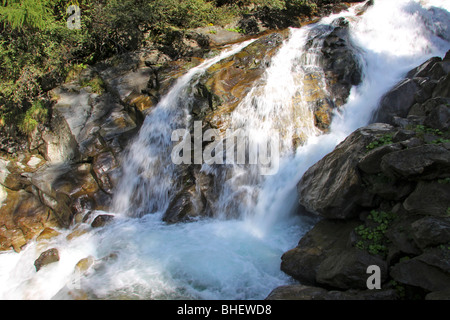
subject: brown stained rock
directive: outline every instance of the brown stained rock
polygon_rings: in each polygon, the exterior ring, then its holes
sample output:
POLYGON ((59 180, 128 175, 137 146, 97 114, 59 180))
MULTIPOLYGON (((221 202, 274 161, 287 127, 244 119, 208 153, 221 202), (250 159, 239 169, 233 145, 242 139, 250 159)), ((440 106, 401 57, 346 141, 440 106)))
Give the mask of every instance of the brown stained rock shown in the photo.
POLYGON ((40 233, 36 240, 39 241, 43 240, 47 240, 55 237, 61 234, 60 233, 60 232, 53 229, 47 227, 40 233))
POLYGON ((76 271, 80 273, 84 273, 94 264, 95 260, 93 256, 89 256, 86 258, 81 259, 76 265, 75 268, 76 271))
POLYGON ((286 36, 279 33, 273 33, 260 38, 236 54, 211 66, 201 78, 195 95, 196 99, 196 103, 192 112, 196 118, 203 119, 207 121, 213 127, 225 131, 229 124, 227 118, 241 100, 248 93, 267 67, 266 63, 277 51, 286 36))
POLYGON ((66 236, 66 239, 70 241, 71 240, 75 238, 79 237, 87 233, 89 229, 77 228, 76 229, 66 236))
POLYGON ((45 227, 53 227, 57 226, 57 221, 51 210, 40 202, 36 196, 23 190, 15 191, 5 189, 6 197, 0 209, 0 236, 3 240, 0 245, 0 250, 8 250, 12 248, 17 252, 20 252, 22 247, 32 239, 40 234, 45 227))
POLYGON ((99 154, 95 157, 94 162, 92 168, 100 188, 105 192, 112 193, 112 190, 116 184, 114 172, 118 170, 118 164, 114 155, 112 152, 104 152, 99 154))
POLYGON ((60 260, 59 253, 57 249, 56 248, 52 248, 47 250, 40 254, 40 256, 35 260, 34 264, 37 272, 44 266, 58 261, 60 260))
POLYGON ((112 222, 114 218, 114 216, 112 215, 108 215, 102 214, 104 215, 99 215, 95 218, 91 224, 92 227, 95 228, 99 228, 104 226, 112 222))

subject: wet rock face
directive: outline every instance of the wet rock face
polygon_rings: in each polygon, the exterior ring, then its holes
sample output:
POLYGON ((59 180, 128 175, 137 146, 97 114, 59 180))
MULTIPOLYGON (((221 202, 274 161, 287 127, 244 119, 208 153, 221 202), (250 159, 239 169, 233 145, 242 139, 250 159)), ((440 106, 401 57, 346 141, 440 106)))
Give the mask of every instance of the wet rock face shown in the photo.
POLYGON ((231 113, 242 99, 254 86, 260 79, 269 64, 271 57, 275 54, 285 38, 287 37, 287 32, 283 33, 274 33, 261 37, 238 53, 211 66, 201 78, 198 84, 194 90, 194 100, 192 111, 195 120, 202 120, 211 127, 225 131, 229 124, 229 117, 231 113))
POLYGON ((0 250, 8 250, 13 249, 17 252, 21 251, 23 246, 27 244, 32 239, 38 235, 46 227, 53 227, 58 225, 58 221, 51 214, 49 208, 42 204, 37 196, 24 190, 12 191, 0 186, 0 192, 4 198, 0 212, 0 250))
POLYGON ((120 174, 120 156, 130 139, 138 130, 142 122, 143 116, 135 105, 128 104, 125 100, 131 94, 147 86, 149 70, 139 67, 136 60, 116 64, 113 72, 109 69, 104 70, 99 66, 85 69, 77 78, 52 90, 51 95, 54 101, 49 127, 39 126, 30 138, 29 149, 14 157, 2 156, 0 162, 0 182, 2 207, 0 209, 0 226, 1 250, 13 249, 18 251, 45 228, 60 227, 68 227, 72 224, 74 216, 85 210, 104 210, 108 208, 114 187, 120 174))
POLYGON ((300 198, 300 202, 305 208, 322 216, 335 219, 345 219, 354 217, 362 207, 371 207, 373 199, 363 192, 361 175, 357 167, 358 162, 366 156, 366 146, 377 139, 376 137, 391 133, 394 128, 390 125, 378 124, 360 129, 352 134, 333 151, 309 169, 307 170, 298 184, 298 191, 300 198))
MULTIPOLYGON (((446 67, 449 53, 445 59, 432 58, 408 74, 434 82, 434 88, 440 88, 414 95, 414 106, 406 113, 401 110, 399 114, 389 115, 394 125, 376 123, 357 130, 305 173, 298 185, 300 203, 308 210, 325 218, 301 239, 297 247, 286 252, 282 257, 281 269, 304 284, 327 289, 350 290, 362 290, 367 276, 363 270, 372 264, 381 267, 382 288, 395 291, 399 298, 420 297, 430 299, 449 297, 450 269, 448 264, 450 252, 450 226, 449 222, 450 206, 450 137, 449 126, 444 116, 435 117, 448 106, 448 92, 443 89, 450 71, 446 67)), ((273 297, 292 296, 304 299, 327 298, 330 293, 317 289, 292 288, 279 288, 273 293, 273 297)), ((387 96, 397 94, 400 86, 396 86, 387 96)), ((385 108, 382 100, 379 108, 385 108)), ((422 86, 419 90, 429 90, 422 86)), ((410 98, 411 92, 404 97, 410 98)), ((373 299, 382 299, 373 295, 373 299)), ((399 98, 399 105, 403 98, 399 98)))
POLYGON ((310 51, 317 56, 323 69, 319 74, 315 73, 307 74, 304 81, 306 90, 315 93, 312 95, 307 95, 308 102, 312 103, 317 127, 325 132, 331 124, 333 109, 342 106, 347 101, 352 87, 361 83, 362 77, 362 70, 357 55, 356 49, 349 38, 348 23, 344 18, 339 18, 328 26, 323 26, 323 32, 309 35, 310 38, 307 43, 306 49, 310 51), (320 82, 323 81, 325 85, 320 82))
POLYGON ((31 239, 38 235, 43 228, 56 226, 58 222, 49 207, 43 204, 39 196, 35 191, 30 180, 31 176, 46 163, 42 156, 37 155, 24 154, 17 158, 7 157, 0 160, 0 240, 0 250, 6 250, 13 249, 18 252, 31 239))
MULTIPOLYGON (((270 59, 277 51, 283 41, 287 37, 286 33, 272 33, 261 37, 236 54, 213 65, 199 78, 197 83, 193 88, 193 99, 190 112, 195 121, 202 121, 204 131, 209 128, 219 129, 223 134, 229 126, 231 114, 238 104, 245 96, 258 82, 266 69, 269 65, 270 59)), ((217 196, 218 187, 214 185, 214 177, 200 171, 200 166, 191 165, 185 167, 181 167, 178 180, 183 182, 178 191, 174 194, 164 215, 163 220, 169 223, 174 223, 182 221, 189 221, 200 216, 208 216, 213 215, 212 208, 217 196)))
POLYGON ((94 228, 99 228, 104 226, 110 223, 114 220, 114 216, 112 215, 98 215, 93 221, 90 225, 94 228))
POLYGON ((450 56, 448 53, 444 58, 434 57, 430 59, 408 73, 405 79, 400 82, 389 92, 382 99, 380 105, 373 117, 373 122, 382 122, 394 124, 397 118, 411 118, 418 117, 421 122, 441 130, 448 128, 450 121, 449 96, 450 72, 450 56))
POLYGON ((332 23, 337 26, 324 40, 322 48, 323 60, 323 67, 326 77, 329 90, 334 98, 334 104, 338 107, 344 104, 349 96, 351 87, 362 82, 362 70, 355 52, 355 49, 349 37, 348 24, 346 20, 341 18, 332 23))

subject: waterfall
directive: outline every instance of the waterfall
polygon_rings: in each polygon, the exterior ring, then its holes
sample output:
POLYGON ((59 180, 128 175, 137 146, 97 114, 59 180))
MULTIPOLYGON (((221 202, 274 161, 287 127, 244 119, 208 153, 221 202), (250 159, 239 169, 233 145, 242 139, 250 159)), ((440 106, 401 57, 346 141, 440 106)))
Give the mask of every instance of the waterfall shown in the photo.
POLYGON ((239 51, 251 43, 247 42, 232 47, 188 72, 178 80, 169 92, 146 118, 139 134, 133 142, 123 163, 124 175, 119 185, 114 210, 116 217, 113 223, 101 229, 85 229, 83 234, 69 241, 65 237, 73 230, 61 231, 61 235, 43 243, 32 242, 19 254, 10 252, 0 254, 0 299, 72 299, 84 294, 91 298, 109 299, 263 299, 277 286, 292 283, 292 279, 280 271, 280 256, 296 245, 300 237, 307 232, 315 222, 294 214, 298 200, 296 185, 305 171, 325 155, 354 130, 367 124, 381 97, 411 69, 433 56, 443 56, 450 47, 450 4, 444 0, 415 1, 407 0, 377 0, 363 15, 357 15, 353 10, 329 16, 316 23, 298 29, 292 28, 289 37, 274 56, 262 79, 240 103, 232 115, 231 126, 235 129, 240 128, 252 135, 268 138, 278 132, 280 139, 280 156, 277 173, 261 176, 259 167, 235 164, 224 166, 203 164, 202 170, 211 174, 222 184, 214 210, 219 214, 216 218, 206 218, 190 223, 167 224, 161 220, 170 200, 168 195, 177 177, 176 166, 170 161, 171 133, 174 129, 190 127, 192 120, 188 112, 190 100, 189 89, 209 66, 239 51), (322 84, 324 75, 320 68, 320 41, 306 49, 306 44, 313 35, 330 32, 333 20, 343 16, 349 21, 350 37, 356 48, 363 68, 363 82, 352 89, 347 103, 335 111, 330 131, 322 135, 314 126, 311 107, 304 99, 304 79, 309 74, 316 74, 322 84), (36 274, 33 263, 39 252, 52 247, 60 248, 60 262, 46 266, 36 274), (98 262, 88 272, 81 274, 74 273, 75 263, 91 255, 98 262), (228 211, 239 211, 238 218, 230 218, 228 211))
MULTIPOLYGON (((291 29, 289 38, 273 58, 269 67, 264 74, 262 83, 254 87, 233 112, 231 116, 231 130, 241 130, 245 136, 256 137, 261 141, 265 142, 276 136, 280 139, 278 153, 281 158, 290 157, 294 154, 296 139, 306 141, 311 137, 319 135, 320 131, 314 125, 313 105, 305 98, 305 77, 314 73, 319 75, 322 90, 326 91, 323 71, 320 67, 320 61, 316 46, 309 49, 304 46, 314 29, 314 25, 299 29, 291 29)), ((254 209, 258 202, 259 191, 267 176, 261 175, 261 167, 237 164, 226 168, 225 173, 222 166, 217 166, 213 169, 205 165, 203 169, 209 173, 213 172, 216 178, 223 187, 219 192, 220 196, 217 202, 215 209, 219 217, 228 217, 233 216, 249 218, 253 215, 254 209)), ((329 28, 328 33, 333 29, 329 28)))
POLYGON ((206 71, 209 67, 217 62, 238 52, 255 40, 249 40, 226 50, 216 56, 205 61, 179 78, 174 85, 150 113, 146 118, 137 138, 133 141, 123 162, 123 176, 115 193, 113 208, 115 212, 125 213, 132 216, 142 216, 143 214, 163 211, 167 208, 170 189, 174 187, 176 176, 176 166, 172 163, 170 154, 172 147, 171 135, 174 129, 189 127, 189 106, 192 102, 192 98, 188 94, 190 86, 194 86, 200 75, 206 71))

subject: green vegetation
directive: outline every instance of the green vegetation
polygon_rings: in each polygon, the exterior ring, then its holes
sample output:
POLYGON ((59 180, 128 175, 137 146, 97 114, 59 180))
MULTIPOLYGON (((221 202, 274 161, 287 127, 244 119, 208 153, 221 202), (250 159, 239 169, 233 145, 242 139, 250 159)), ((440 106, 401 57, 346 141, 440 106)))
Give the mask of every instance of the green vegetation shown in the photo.
POLYGON ((376 255, 386 256, 387 252, 387 248, 388 240, 385 235, 392 221, 396 218, 395 214, 388 212, 372 210, 367 218, 366 224, 361 225, 355 228, 355 232, 358 238, 358 240, 355 245, 358 249, 366 250, 370 253, 376 255))
POLYGON ((438 178, 438 183, 443 184, 450 184, 450 177, 445 178, 439 179, 438 178))
POLYGON ((394 142, 392 141, 393 135, 391 134, 386 134, 384 135, 372 142, 366 146, 366 150, 369 151, 384 145, 392 144, 394 142))
POLYGON ((404 285, 401 284, 394 280, 391 280, 389 283, 396 292, 400 299, 404 299, 406 295, 406 293, 404 285))
POLYGON ((240 33, 244 33, 246 32, 242 29, 238 27, 236 28, 228 28, 225 30, 232 32, 240 33))
POLYGON ((32 106, 30 107, 20 119, 18 126, 21 132, 28 134, 32 132, 36 128, 38 124, 47 122, 48 116, 48 109, 44 105, 42 101, 37 100, 33 102, 32 106))
POLYGON ((430 142, 431 144, 435 144, 448 143, 450 142, 450 139, 449 139, 440 138, 436 139, 430 142))
POLYGON ((406 127, 408 128, 406 129, 412 130, 416 132, 418 138, 423 139, 425 138, 425 135, 439 136, 439 138, 431 141, 432 142, 428 142, 432 144, 437 144, 450 142, 450 133, 447 131, 444 132, 438 129, 428 127, 424 125, 411 125, 406 127))
POLYGON ((102 94, 105 90, 105 84, 103 80, 100 76, 96 75, 96 76, 89 80, 84 80, 80 81, 81 88, 82 87, 90 87, 93 93, 102 94))
MULTIPOLYGON (((237 21, 245 14, 252 14, 267 9, 296 15, 313 13, 320 5, 337 2, 334 0, 244 0, 237 2, 233 0, 41 0, 0 0, 0 132, 29 132, 35 124, 46 120, 44 109, 52 106, 44 102, 37 113, 38 101, 50 101, 49 90, 66 80, 72 81, 86 66, 122 53, 138 49, 149 42, 163 46, 172 44, 174 31, 182 31, 186 29, 211 25, 222 26, 237 21), (68 29, 67 24, 68 14, 66 10, 70 4, 77 4, 81 10, 81 29, 68 29)), ((100 78, 91 83, 83 83, 92 87, 95 92, 100 92, 104 89, 100 78)), ((237 32, 245 32, 239 26, 231 30, 237 32)))
POLYGON ((439 136, 443 135, 443 132, 438 129, 430 128, 423 125, 417 125, 412 129, 419 135, 423 136, 424 134, 428 134, 439 135, 439 136))

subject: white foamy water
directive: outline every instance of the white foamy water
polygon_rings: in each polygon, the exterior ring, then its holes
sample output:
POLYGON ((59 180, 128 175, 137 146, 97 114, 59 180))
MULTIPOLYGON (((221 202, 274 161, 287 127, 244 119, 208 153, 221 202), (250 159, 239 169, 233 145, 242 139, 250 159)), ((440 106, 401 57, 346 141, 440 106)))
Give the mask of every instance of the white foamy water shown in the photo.
MULTIPOLYGON (((76 298, 82 290, 90 298, 183 299, 263 299, 274 287, 292 282, 279 268, 281 254, 296 245, 299 239, 311 226, 312 222, 292 214, 297 202, 296 185, 305 171, 330 151, 352 131, 367 124, 381 97, 411 69, 433 56, 443 56, 450 47, 448 35, 450 14, 448 1, 405 1, 375 0, 375 4, 363 16, 356 16, 351 12, 325 18, 318 24, 329 24, 338 16, 347 16, 350 24, 351 37, 360 55, 364 76, 362 84, 352 89, 348 103, 335 114, 330 133, 318 136, 314 129, 306 124, 304 129, 309 139, 294 152, 287 141, 277 174, 258 179, 252 184, 246 179, 246 187, 257 191, 253 204, 244 207, 245 214, 238 219, 201 219, 194 222, 168 225, 161 221, 163 206, 157 201, 166 201, 164 193, 142 194, 138 197, 154 197, 156 212, 137 219, 118 213, 112 224, 99 230, 86 227, 88 232, 70 241, 65 238, 70 230, 47 242, 31 243, 19 254, 10 252, 0 254, 0 299, 27 299, 76 298), (36 274, 33 263, 41 251, 57 246, 61 258, 59 262, 46 266, 36 274), (79 260, 89 256, 93 257, 98 261, 87 274, 78 277, 73 268, 79 260), (108 255, 110 260, 101 262, 108 255)), ((271 97, 255 103, 262 108, 250 114, 248 121, 239 120, 239 109, 234 122, 250 128, 254 126, 277 130, 281 121, 285 122, 287 140, 300 128, 288 120, 291 108, 289 97, 295 96, 298 84, 295 79, 301 69, 302 60, 296 55, 303 50, 306 31, 318 25, 311 25, 302 29, 292 29, 290 38, 274 57, 266 75, 265 84, 255 89, 257 97, 271 97), (275 111, 279 118, 268 116, 275 111)), ((189 82, 202 71, 198 69, 181 81, 179 95, 166 96, 166 106, 145 121, 155 121, 154 127, 140 133, 139 138, 144 140, 130 154, 138 159, 130 168, 129 184, 131 193, 139 194, 141 190, 132 173, 136 166, 145 163, 158 174, 173 174, 158 166, 158 161, 168 164, 163 147, 159 154, 149 150, 148 136, 153 137, 152 144, 160 138, 162 147, 171 136, 159 136, 151 130, 171 131, 174 127, 186 127, 188 118, 174 106, 189 82), (167 108, 178 110, 172 114, 174 118, 168 117, 167 108), (176 121, 170 126, 165 121, 176 121)), ((123 212, 130 208, 131 195, 122 195, 123 212)), ((161 181, 161 190, 167 192, 170 180, 161 181)), ((238 179, 233 179, 236 183, 230 186, 239 189, 238 179)), ((307 108, 301 111, 308 117, 307 108)))

